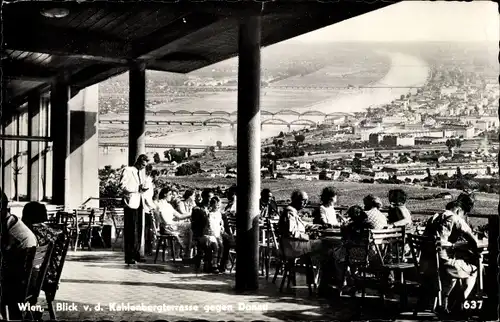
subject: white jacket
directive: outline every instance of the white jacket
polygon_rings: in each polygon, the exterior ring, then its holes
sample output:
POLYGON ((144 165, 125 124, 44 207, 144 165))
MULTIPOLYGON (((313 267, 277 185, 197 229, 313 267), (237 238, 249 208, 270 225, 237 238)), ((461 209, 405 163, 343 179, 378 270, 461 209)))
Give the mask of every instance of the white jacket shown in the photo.
POLYGON ((124 202, 126 206, 132 209, 137 209, 143 204, 144 206, 144 197, 143 193, 139 192, 139 187, 141 184, 145 185, 146 183, 144 170, 139 171, 135 166, 124 167, 121 177, 120 182, 121 187, 124 191, 124 202))

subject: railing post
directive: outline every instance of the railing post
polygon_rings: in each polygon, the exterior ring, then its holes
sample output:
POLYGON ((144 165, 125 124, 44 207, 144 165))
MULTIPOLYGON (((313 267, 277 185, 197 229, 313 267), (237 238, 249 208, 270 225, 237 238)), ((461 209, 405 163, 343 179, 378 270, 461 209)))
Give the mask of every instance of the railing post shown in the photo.
POLYGON ((237 265, 235 290, 240 291, 250 291, 258 289, 258 274, 259 260, 258 253, 259 225, 258 221, 259 213, 260 169, 260 149, 261 145, 260 130, 260 58, 261 16, 247 16, 240 22, 239 31, 239 52, 238 85, 237 147, 237 184, 238 188, 237 197, 237 265))

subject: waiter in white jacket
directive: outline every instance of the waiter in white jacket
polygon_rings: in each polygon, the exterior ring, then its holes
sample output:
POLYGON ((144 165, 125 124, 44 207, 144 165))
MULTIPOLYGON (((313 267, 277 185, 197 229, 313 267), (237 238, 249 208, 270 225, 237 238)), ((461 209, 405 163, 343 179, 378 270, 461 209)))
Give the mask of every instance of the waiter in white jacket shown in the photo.
POLYGON ((125 167, 122 173, 120 183, 124 193, 124 239, 125 261, 128 264, 135 264, 136 262, 144 262, 145 260, 141 255, 141 246, 143 231, 143 214, 145 202, 144 194, 149 188, 146 184, 145 168, 149 161, 147 155, 141 154, 137 159, 134 166, 125 167))

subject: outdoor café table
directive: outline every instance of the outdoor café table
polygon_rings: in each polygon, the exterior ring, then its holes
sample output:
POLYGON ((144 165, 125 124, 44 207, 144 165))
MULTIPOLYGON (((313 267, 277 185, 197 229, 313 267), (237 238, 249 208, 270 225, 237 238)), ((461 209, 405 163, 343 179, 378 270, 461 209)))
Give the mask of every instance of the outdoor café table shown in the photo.
MULTIPOLYGON (((488 239, 479 239, 477 244, 479 252, 478 265, 478 281, 477 288, 478 292, 482 292, 483 290, 483 273, 484 267, 483 263, 484 257, 488 252, 488 239)), ((468 243, 460 241, 456 243, 448 245, 442 245, 445 247, 449 247, 453 246, 456 249, 462 249, 460 248, 466 249, 468 243)))

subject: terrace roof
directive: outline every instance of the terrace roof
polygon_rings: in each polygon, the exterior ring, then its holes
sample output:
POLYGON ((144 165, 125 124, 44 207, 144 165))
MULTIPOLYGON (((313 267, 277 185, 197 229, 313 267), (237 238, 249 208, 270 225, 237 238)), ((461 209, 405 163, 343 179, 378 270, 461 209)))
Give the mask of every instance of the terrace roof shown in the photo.
POLYGON ((126 71, 131 61, 145 61, 148 69, 180 73, 186 73, 236 56, 238 51, 238 18, 251 12, 262 14, 262 46, 267 46, 386 6, 398 1, 378 1, 371 3, 362 1, 358 3, 346 2, 295 1, 283 3, 279 1, 262 3, 253 1, 157 2, 127 2, 109 0, 105 1, 68 1, 62 2, 28 1, 4 2, 2 8, 3 13, 2 72, 3 103, 16 107, 25 102, 30 93, 46 92, 55 77, 64 74, 69 78, 74 92, 126 71), (59 18, 48 18, 41 13, 53 8, 63 8, 69 11, 66 16, 59 18))

